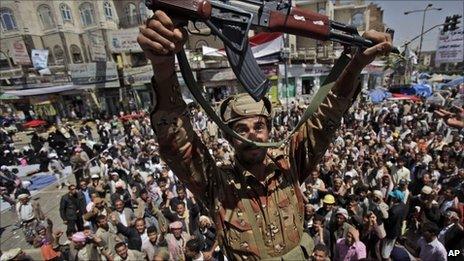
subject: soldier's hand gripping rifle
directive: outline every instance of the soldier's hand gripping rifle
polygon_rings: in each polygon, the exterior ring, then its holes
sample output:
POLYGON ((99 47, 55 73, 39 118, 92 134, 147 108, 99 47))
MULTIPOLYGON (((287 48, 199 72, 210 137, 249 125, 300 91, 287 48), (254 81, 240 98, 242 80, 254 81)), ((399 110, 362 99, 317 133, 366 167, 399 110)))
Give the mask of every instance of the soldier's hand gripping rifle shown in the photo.
MULTIPOLYGON (((322 41, 331 41, 338 42, 344 45, 366 48, 374 46, 375 43, 360 36, 356 27, 329 20, 327 16, 305 9, 292 6, 291 0, 146 0, 147 7, 154 11, 161 9, 176 19, 178 26, 187 26, 189 21, 196 22, 203 22, 210 28, 211 32, 223 41, 227 56, 235 75, 246 90, 256 101, 260 100, 270 88, 270 83, 259 67, 248 44, 248 33, 251 28, 260 28, 266 31, 287 33, 315 39, 322 41)), ((399 53, 397 48, 393 48, 392 52, 399 53)))

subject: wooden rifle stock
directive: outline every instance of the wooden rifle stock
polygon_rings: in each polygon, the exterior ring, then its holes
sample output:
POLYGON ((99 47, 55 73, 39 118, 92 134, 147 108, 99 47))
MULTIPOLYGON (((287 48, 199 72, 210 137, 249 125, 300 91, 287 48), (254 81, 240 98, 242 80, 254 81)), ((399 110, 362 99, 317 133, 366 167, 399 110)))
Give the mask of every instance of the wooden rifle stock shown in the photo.
POLYGON ((330 22, 327 16, 305 9, 301 9, 297 7, 292 7, 289 14, 277 11, 271 11, 269 18, 269 30, 276 32, 283 32, 292 34, 311 38, 319 40, 324 41, 328 40, 329 36, 330 28, 330 22))

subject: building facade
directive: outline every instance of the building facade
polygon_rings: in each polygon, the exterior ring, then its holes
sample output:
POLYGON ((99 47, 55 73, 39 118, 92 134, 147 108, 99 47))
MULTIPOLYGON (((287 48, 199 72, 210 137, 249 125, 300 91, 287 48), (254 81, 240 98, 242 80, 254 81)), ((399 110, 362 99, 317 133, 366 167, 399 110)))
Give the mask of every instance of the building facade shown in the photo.
MULTIPOLYGON (((364 0, 345 1, 335 0, 297 0, 295 3, 297 7, 310 10, 327 16, 331 20, 354 26, 358 29, 360 36, 367 30, 373 29, 379 31, 385 31, 385 26, 383 23, 383 10, 375 4, 366 4, 364 0)), ((331 42, 323 42, 304 37, 296 37, 296 48, 297 52, 292 58, 307 61, 313 61, 317 59, 319 63, 333 63, 333 59, 339 56, 343 48, 339 44, 335 44, 331 42)))
MULTIPOLYGON (((324 81, 330 71, 335 59, 339 57, 343 50, 343 48, 340 44, 331 42, 324 42, 304 37, 296 36, 296 52, 291 53, 291 66, 287 66, 287 71, 288 79, 286 85, 284 75, 284 66, 279 65, 279 97, 282 99, 303 96, 309 97, 315 93, 324 81)), ((336 0, 297 0, 295 3, 297 7, 311 10, 320 14, 327 15, 329 19, 342 23, 355 26, 361 35, 368 30, 386 31, 383 22, 383 10, 375 4, 368 4, 363 0, 344 1, 336 0)), ((375 81, 370 79, 369 71, 365 70, 363 73, 364 84, 375 81)), ((378 78, 378 72, 374 75, 378 78)))
MULTIPOLYGON (((83 0, 67 1, 63 0, 51 1, 23 1, 3 0, 0 5, 1 32, 0 47, 0 77, 2 89, 24 89, 46 87, 61 85, 71 86, 70 90, 57 93, 53 92, 29 99, 29 106, 36 102, 55 104, 57 113, 65 113, 71 110, 79 111, 82 115, 94 111, 101 111, 111 114, 116 114, 121 110, 131 110, 146 107, 152 103, 151 82, 152 71, 151 66, 137 43, 138 28, 154 13, 146 8, 144 0, 101 0, 95 1, 83 0), (48 73, 39 72, 31 63, 32 50, 48 50, 48 73)), ((341 52, 341 46, 328 42, 322 42, 307 38, 289 35, 287 46, 282 46, 282 50, 289 51, 288 84, 284 84, 284 67, 281 61, 262 66, 273 86, 269 95, 274 100, 311 94, 320 86, 327 74, 334 60, 341 52)), ((191 66, 195 72, 197 79, 210 99, 216 100, 235 92, 243 90, 233 74, 225 57, 206 57, 203 53, 204 46, 219 49, 223 48, 222 42, 217 36, 190 35, 185 47, 191 66)), ((361 34, 367 29, 383 30, 383 11, 375 5, 366 3, 362 0, 352 1, 301 0, 293 2, 297 7, 309 9, 328 16, 332 20, 356 26, 361 34)), ((201 24, 189 25, 192 32, 198 29, 207 34, 206 26, 201 24)), ((251 36, 256 32, 249 32, 251 36)))
MULTIPOLYGON (((64 85, 70 85, 70 91, 59 92, 59 98, 49 99, 64 101, 61 107, 69 107, 82 113, 90 113, 89 104, 93 105, 94 109, 102 110, 115 115, 120 109, 125 97, 123 85, 119 82, 118 69, 135 64, 147 65, 146 60, 141 51, 127 56, 115 54, 111 48, 110 36, 128 26, 138 26, 145 15, 150 15, 142 1, 110 1, 106 0, 92 1, 85 0, 67 1, 18 1, 6 0, 1 2, 0 7, 1 30, 2 36, 0 40, 0 76, 2 89, 25 89, 64 85), (31 61, 26 61, 27 56, 32 57, 32 50, 48 50, 48 73, 43 74, 34 68, 31 61), (17 51, 22 45, 25 49, 22 53, 17 51)), ((46 93, 45 88, 42 96, 57 96, 56 89, 50 88, 51 93, 46 93)), ((127 53, 131 52, 128 48, 127 53)))

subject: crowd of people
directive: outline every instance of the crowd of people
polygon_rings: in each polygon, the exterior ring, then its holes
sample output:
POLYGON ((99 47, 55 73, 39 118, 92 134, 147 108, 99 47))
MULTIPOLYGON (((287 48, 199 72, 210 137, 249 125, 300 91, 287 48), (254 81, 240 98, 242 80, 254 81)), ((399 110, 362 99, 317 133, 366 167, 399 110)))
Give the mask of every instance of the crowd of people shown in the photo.
MULTIPOLYGON (((64 135, 62 128, 53 128, 46 139, 36 134, 32 137, 31 145, 19 150, 15 148, 11 138, 2 131, 3 153, 0 172, 1 198, 12 205, 27 242, 40 249, 44 260, 224 260, 225 258, 217 244, 215 226, 202 202, 198 202, 159 156, 157 138, 151 127, 148 116, 94 120, 92 127, 84 124, 75 135, 64 135), (64 192, 59 203, 59 214, 67 231, 54 230, 52 221, 42 211, 37 201, 33 200, 23 177, 18 177, 14 165, 39 164, 39 169, 28 175, 43 172, 56 176, 56 186, 64 192), (68 163, 72 168, 73 176, 66 176, 63 170, 68 163), (65 150, 70 150, 68 158, 62 158, 65 150)), ((322 160, 302 186, 305 203, 304 230, 314 240, 313 260, 409 260, 415 257, 425 260, 460 260, 463 256, 449 256, 450 251, 459 250, 464 254, 464 148, 463 128, 454 128, 433 106, 423 102, 398 101, 374 104, 361 98, 347 114, 322 160)), ((193 126, 213 156, 218 166, 228 166, 234 158, 233 151, 218 129, 201 110, 192 107, 190 112, 193 126)), ((272 136, 277 140, 283 139, 301 118, 307 104, 295 102, 274 115, 272 136)), ((27 258, 20 249, 11 249, 2 253, 1 260, 14 260, 18 257, 27 258)), ((452 115, 458 121, 463 118, 462 111, 452 115)))

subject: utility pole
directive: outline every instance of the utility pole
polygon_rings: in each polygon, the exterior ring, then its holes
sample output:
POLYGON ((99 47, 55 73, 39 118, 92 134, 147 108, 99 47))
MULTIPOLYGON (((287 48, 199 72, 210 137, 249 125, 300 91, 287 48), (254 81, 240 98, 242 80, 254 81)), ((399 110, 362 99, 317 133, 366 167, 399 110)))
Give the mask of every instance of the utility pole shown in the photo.
POLYGON ((282 59, 284 59, 284 69, 285 85, 285 89, 286 105, 286 109, 288 112, 289 104, 288 106, 289 99, 288 94, 289 96, 288 89, 288 66, 290 53, 289 46, 289 38, 288 34, 284 34, 284 46, 282 50, 281 55, 282 59))
POLYGON ((426 12, 428 11, 435 10, 440 11, 443 9, 441 8, 430 8, 434 5, 430 3, 426 6, 426 8, 425 9, 417 10, 415 10, 404 12, 404 15, 407 15, 413 13, 419 12, 423 12, 423 16, 421 30, 421 35, 419 47, 418 57, 418 61, 420 60, 422 48, 423 39, 425 20, 426 12))

